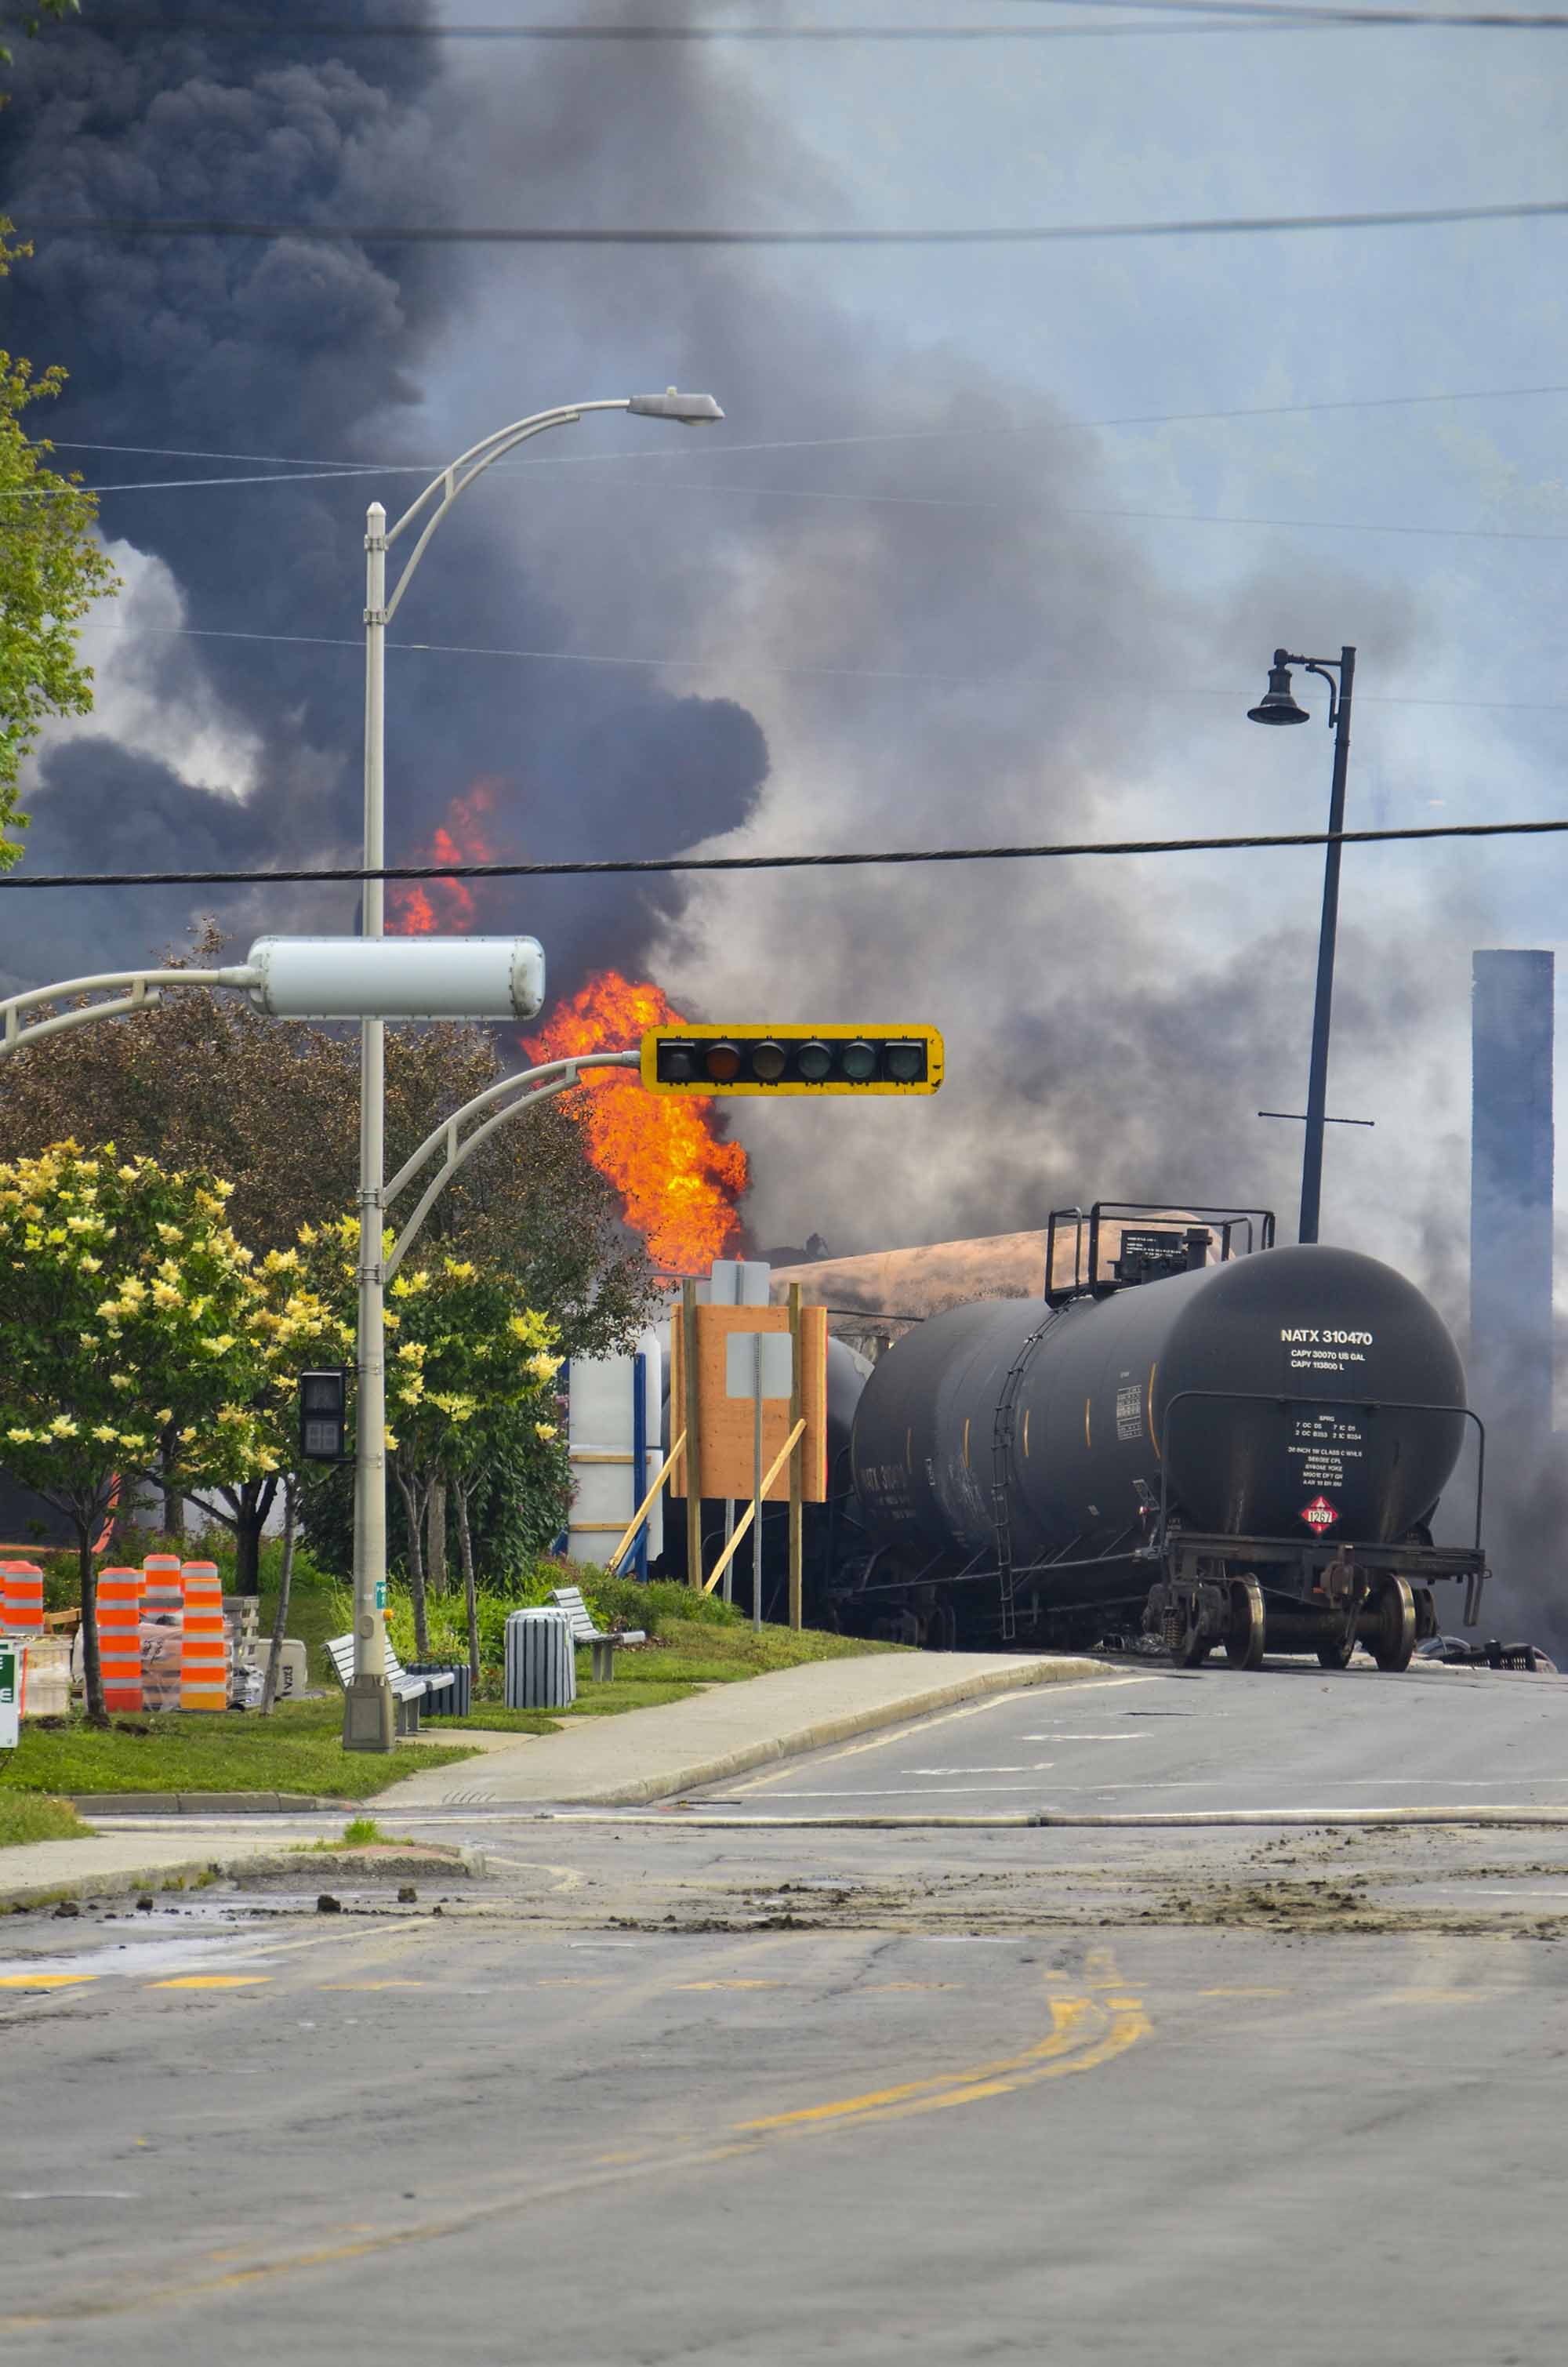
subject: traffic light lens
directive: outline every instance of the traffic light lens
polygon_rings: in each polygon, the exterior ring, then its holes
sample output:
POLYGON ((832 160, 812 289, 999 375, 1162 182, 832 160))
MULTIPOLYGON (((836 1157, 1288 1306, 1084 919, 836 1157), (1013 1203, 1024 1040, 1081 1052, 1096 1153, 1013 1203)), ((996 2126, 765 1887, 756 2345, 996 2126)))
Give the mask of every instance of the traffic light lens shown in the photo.
POLYGON ((863 1082, 874 1078, 876 1069, 876 1054, 874 1046, 863 1040, 855 1040, 846 1046, 842 1055, 842 1067, 845 1077, 852 1082, 863 1082))
POLYGON ((660 1081, 674 1083, 687 1083, 696 1082, 701 1074, 695 1046, 682 1043, 664 1043, 660 1046, 658 1065, 660 1081))
POLYGON ((891 1080, 904 1083, 923 1082, 926 1074, 926 1057, 924 1045, 914 1042, 889 1043, 886 1048, 886 1071, 891 1080))
POLYGON ((781 1044, 770 1040, 758 1044, 752 1051, 751 1065, 754 1075, 763 1082, 775 1082, 784 1075, 787 1061, 787 1054, 781 1044))
POLYGON ((741 1065, 741 1055, 736 1044, 720 1040, 708 1046, 705 1058, 706 1075, 715 1082, 729 1083, 739 1076, 741 1065))
POLYGON ((829 1075, 832 1065, 832 1055, 827 1045, 819 1041, 812 1040, 802 1045, 797 1057, 798 1073, 805 1082, 817 1082, 823 1081, 829 1075))

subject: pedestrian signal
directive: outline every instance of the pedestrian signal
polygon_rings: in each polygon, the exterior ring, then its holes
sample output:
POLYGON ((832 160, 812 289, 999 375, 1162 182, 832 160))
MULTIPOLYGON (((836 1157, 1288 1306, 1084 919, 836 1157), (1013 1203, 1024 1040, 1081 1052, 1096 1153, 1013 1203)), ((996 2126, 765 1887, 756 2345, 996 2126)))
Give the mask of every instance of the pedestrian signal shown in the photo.
POLYGON ((650 1092, 715 1094, 932 1093, 942 1082, 943 1048, 940 1032, 927 1025, 882 1026, 780 1025, 660 1026, 644 1033, 641 1042, 641 1082, 650 1092))
POLYGON ((347 1420, 345 1371, 340 1367, 304 1372, 299 1378, 299 1434, 301 1457, 306 1460, 336 1463, 347 1460, 345 1448, 347 1420))

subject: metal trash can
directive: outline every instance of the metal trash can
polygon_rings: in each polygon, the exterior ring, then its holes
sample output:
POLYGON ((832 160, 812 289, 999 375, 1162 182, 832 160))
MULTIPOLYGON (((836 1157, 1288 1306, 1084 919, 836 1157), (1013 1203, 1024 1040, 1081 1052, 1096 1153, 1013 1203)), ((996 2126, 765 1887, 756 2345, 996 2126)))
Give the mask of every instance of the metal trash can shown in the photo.
POLYGON ((458 1661, 407 1661, 402 1664, 406 1674, 423 1676, 452 1672, 454 1684, 427 1693, 421 1702, 422 1723, 434 1717, 468 1716, 471 1706, 471 1673, 468 1660, 458 1661))
POLYGON ((569 1614, 558 1610, 529 1609, 509 1614, 505 1623, 505 1702, 508 1706, 521 1708, 550 1708, 569 1706, 576 1698, 575 1650, 569 1614))

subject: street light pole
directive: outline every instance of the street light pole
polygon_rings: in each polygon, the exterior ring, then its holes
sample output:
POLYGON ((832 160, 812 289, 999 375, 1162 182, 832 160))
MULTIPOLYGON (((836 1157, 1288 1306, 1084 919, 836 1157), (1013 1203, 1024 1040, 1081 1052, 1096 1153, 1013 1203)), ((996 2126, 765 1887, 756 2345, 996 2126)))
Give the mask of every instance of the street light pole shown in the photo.
POLYGON ((1341 857, 1356 649, 1344 644, 1338 660, 1313 660, 1276 649, 1269 690, 1259 706, 1248 711, 1250 719, 1271 724, 1293 724, 1310 719, 1292 696, 1289 667, 1300 666, 1327 681, 1330 693, 1329 723, 1336 732, 1307 1097, 1298 1240, 1305 1244, 1318 1241, 1328 1060, 1341 857))
MULTIPOLYGON (((345 1696, 344 1744, 346 1749, 386 1750, 394 1747, 395 1706, 387 1678, 384 1611, 386 1559, 385 1352, 382 1202, 384 1175, 385 1025, 381 1019, 362 1019, 357 1307, 357 1367, 353 1570, 354 1605, 354 1676, 345 1696)), ((377 501, 367 508, 367 529, 363 861, 367 876, 384 866, 386 511, 377 501)), ((384 934, 384 882, 368 876, 362 882, 361 935, 378 940, 384 934)))
MULTIPOLYGON (((362 1020, 358 1284, 354 1562, 354 1675, 345 1697, 344 1748, 384 1751, 393 1747, 395 1715, 386 1670, 385 1591, 387 1569, 384 1268, 383 1263, 385 1034, 383 1021, 362 1020)), ((368 875, 384 867, 385 633, 435 527, 473 480, 524 441, 554 426, 574 424, 588 412, 620 410, 691 425, 720 421, 724 414, 711 395, 664 392, 554 408, 497 430, 461 455, 429 483, 389 533, 383 504, 372 503, 367 515, 364 870, 368 875), (387 592, 387 550, 428 511, 389 598, 387 592)), ((363 883, 361 935, 378 939, 384 933, 384 882, 367 876, 363 883)))

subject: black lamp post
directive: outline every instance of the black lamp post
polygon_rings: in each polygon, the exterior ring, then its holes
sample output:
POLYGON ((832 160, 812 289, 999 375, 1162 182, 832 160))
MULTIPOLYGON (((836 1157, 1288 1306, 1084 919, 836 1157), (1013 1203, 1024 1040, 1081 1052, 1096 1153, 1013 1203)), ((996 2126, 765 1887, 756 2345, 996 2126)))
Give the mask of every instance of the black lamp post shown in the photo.
POLYGON ((1299 1241, 1305 1243, 1318 1240, 1327 1070, 1341 851, 1338 837, 1343 826, 1356 648, 1347 644, 1337 662, 1303 658, 1277 648, 1269 676, 1269 688, 1260 704, 1248 711, 1249 720, 1270 725, 1300 724, 1311 719, 1292 694, 1290 667, 1299 666, 1324 678, 1329 685, 1328 723, 1336 734, 1316 981, 1305 1126, 1299 1241))

